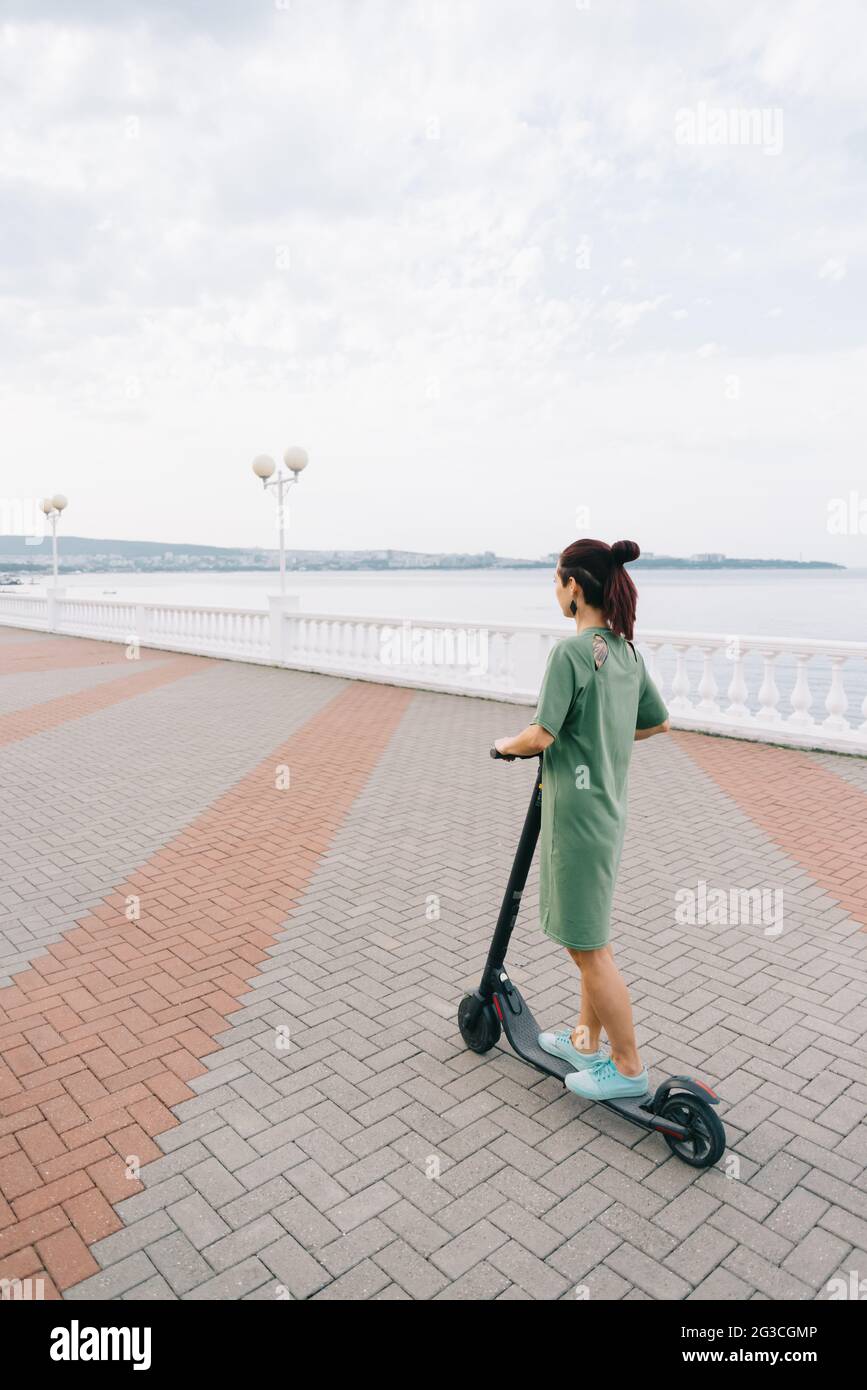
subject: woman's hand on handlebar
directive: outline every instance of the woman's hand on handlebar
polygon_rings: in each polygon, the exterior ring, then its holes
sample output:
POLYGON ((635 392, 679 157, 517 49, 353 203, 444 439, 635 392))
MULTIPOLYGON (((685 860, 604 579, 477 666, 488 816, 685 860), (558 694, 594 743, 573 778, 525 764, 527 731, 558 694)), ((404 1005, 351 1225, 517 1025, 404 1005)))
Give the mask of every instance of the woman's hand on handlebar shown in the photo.
POLYGON ((553 735, 539 725, 533 723, 515 737, 504 737, 496 740, 494 747, 498 755, 507 760, 518 758, 529 758, 537 756, 554 741, 553 735))

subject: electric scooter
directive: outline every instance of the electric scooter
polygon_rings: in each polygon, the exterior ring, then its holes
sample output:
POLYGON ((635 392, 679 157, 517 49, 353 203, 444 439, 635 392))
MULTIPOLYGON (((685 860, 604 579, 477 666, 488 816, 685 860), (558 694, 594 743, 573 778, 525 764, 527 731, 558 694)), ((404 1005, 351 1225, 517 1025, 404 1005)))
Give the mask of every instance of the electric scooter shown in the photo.
MULTIPOLYGON (((540 831, 542 802, 542 756, 534 754, 539 760, 535 784, 479 988, 462 999, 457 1016, 460 1033, 469 1050, 484 1055, 499 1041, 502 1030, 516 1055, 539 1070, 561 1080, 576 1069, 565 1060, 544 1051, 538 1044, 540 1029, 528 1005, 506 971, 505 960, 540 831)), ((720 1101, 708 1086, 687 1076, 673 1076, 662 1082, 654 1092, 641 1097, 621 1098, 598 1102, 630 1122, 661 1135, 673 1153, 693 1168, 714 1166, 726 1151, 725 1129, 713 1109, 720 1101)), ((492 747, 490 757, 514 762, 516 755, 504 755, 492 747)))

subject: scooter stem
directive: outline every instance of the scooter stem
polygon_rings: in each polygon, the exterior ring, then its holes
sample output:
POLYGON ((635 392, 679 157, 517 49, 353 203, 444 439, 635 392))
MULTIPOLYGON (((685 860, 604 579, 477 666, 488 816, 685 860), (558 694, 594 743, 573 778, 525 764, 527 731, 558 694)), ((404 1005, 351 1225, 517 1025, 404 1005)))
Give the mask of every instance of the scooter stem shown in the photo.
POLYGON ((493 990, 492 976, 504 963, 512 933, 517 919, 521 901, 541 828, 542 784, 542 756, 538 753, 539 762, 531 798, 489 951, 480 989, 481 998, 486 1002, 490 1000, 493 990))

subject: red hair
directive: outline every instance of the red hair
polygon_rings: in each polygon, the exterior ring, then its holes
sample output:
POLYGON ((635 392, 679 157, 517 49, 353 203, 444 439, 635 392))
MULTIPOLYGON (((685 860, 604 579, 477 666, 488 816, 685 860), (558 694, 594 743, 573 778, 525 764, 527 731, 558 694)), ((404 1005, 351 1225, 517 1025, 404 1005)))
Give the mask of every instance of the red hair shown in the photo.
POLYGON ((582 539, 573 543, 561 552, 557 566, 561 581, 565 586, 572 577, 581 588, 587 604, 602 611, 610 628, 629 640, 633 639, 637 602, 637 591, 631 578, 624 569, 625 564, 638 558, 641 550, 635 541, 621 540, 611 546, 599 540, 582 539))

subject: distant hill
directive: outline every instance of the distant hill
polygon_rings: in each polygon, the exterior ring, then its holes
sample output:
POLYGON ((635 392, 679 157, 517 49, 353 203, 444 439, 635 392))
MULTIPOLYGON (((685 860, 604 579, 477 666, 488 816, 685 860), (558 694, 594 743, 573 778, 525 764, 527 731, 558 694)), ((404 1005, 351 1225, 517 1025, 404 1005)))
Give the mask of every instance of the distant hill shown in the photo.
MULTIPOLYGON (((129 572, 211 570, 274 570, 278 564, 278 551, 258 548, 226 547, 184 543, 88 538, 63 534, 59 539, 59 567, 64 573, 86 570, 129 572)), ((499 556, 490 551, 475 553, 427 553, 393 549, 360 550, 287 550, 287 567, 298 570, 503 569, 549 568, 556 562, 557 554, 532 559, 499 556)), ((636 569, 842 569, 846 567, 828 562, 773 559, 734 559, 718 553, 680 557, 646 554, 633 564, 636 569)), ((0 571, 40 573, 51 565, 51 544, 48 536, 35 545, 22 535, 0 536, 0 571)))
MULTIPOLYGON (((116 555, 125 557, 150 556, 165 554, 216 555, 228 556, 253 553, 250 548, 222 547, 180 543, 88 538, 63 534, 58 538, 63 555, 98 556, 116 555)), ((0 535, 0 559, 22 556, 37 558, 51 548, 51 536, 44 536, 39 544, 35 544, 28 538, 18 535, 0 535)))

